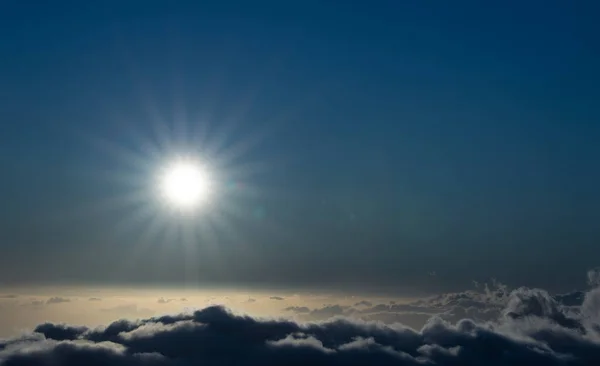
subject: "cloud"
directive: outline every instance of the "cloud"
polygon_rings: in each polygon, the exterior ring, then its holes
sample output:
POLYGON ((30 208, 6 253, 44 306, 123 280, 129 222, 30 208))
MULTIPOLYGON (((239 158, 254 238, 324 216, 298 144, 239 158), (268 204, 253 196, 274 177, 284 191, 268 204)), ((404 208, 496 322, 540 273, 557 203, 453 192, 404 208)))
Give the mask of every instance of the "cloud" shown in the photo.
POLYGON ((327 305, 323 307, 311 310, 310 316, 315 319, 325 319, 329 318, 343 315, 348 316, 352 315, 355 311, 352 307, 348 306, 336 305, 327 305))
POLYGON ((52 297, 48 299, 44 301, 45 300, 33 300, 28 304, 35 307, 40 307, 46 305, 51 305, 63 303, 71 302, 71 300, 67 298, 57 297, 52 297))
POLYGON ((12 294, 2 294, 1 296, 0 294, 0 299, 13 299, 18 298, 18 295, 12 294))
POLYGON ((562 309, 557 301, 544 290, 537 289, 519 288, 511 293, 510 298, 504 311, 504 315, 513 319, 529 317, 533 316, 550 320, 565 328, 581 328, 581 323, 569 315, 562 309))
MULTIPOLYGON (((148 318, 136 321, 121 320, 104 327, 94 329, 63 324, 44 323, 35 328, 35 333, 19 339, 0 341, 0 364, 5 365, 114 365, 282 365, 485 365, 596 365, 600 355, 600 339, 592 329, 598 319, 578 317, 582 327, 578 329, 563 325, 557 316, 562 310, 561 305, 543 291, 520 288, 511 292, 500 321, 479 323, 469 319, 462 319, 454 325, 434 315, 419 332, 398 324, 394 325, 344 318, 339 318, 317 323, 299 323, 286 320, 262 319, 236 314, 220 306, 212 306, 192 313, 148 318)), ((593 290, 586 294, 590 313, 598 314, 600 293, 593 290)), ((331 305, 325 308, 341 310, 331 305)))
POLYGON ((293 307, 288 307, 283 310, 300 314, 305 313, 309 313, 311 312, 310 308, 306 307, 292 306, 293 307))
POLYGON ((88 301, 102 301, 102 299, 100 298, 91 297, 93 298, 89 298, 88 301))
POLYGON ((57 325, 50 323, 45 323, 37 326, 34 330, 34 332, 44 334, 46 338, 57 340, 75 340, 88 328, 82 327, 71 326, 64 324, 57 325))
POLYGON ((554 297, 556 301, 565 306, 581 306, 585 298, 586 293, 582 291, 574 291, 568 293, 555 295, 554 297))
POLYGON ((125 316, 136 316, 134 317, 143 316, 150 316, 154 314, 153 310, 146 308, 142 308, 134 304, 123 304, 115 307, 105 308, 101 309, 102 312, 115 314, 115 315, 120 317, 125 316))
POLYGON ((286 307, 284 311, 296 313, 297 318, 306 321, 320 321, 340 316, 350 317, 370 321, 378 321, 390 324, 395 323, 400 323, 415 329, 421 329, 434 316, 454 324, 464 319, 470 319, 476 322, 498 321, 505 317, 519 318, 522 314, 533 314, 553 320, 563 326, 576 328, 581 326, 573 320, 573 313, 577 313, 584 300, 586 293, 581 291, 575 291, 570 293, 552 296, 543 290, 527 289, 523 288, 511 290, 506 286, 492 279, 490 284, 477 284, 474 290, 442 294, 406 303, 397 303, 392 301, 385 303, 375 304, 369 301, 359 301, 352 306, 328 305, 319 308, 297 307, 286 307), (518 309, 517 304, 521 307, 526 309, 518 309))
POLYGON ((273 300, 277 300, 281 301, 286 299, 285 298, 277 296, 271 296, 270 299, 273 300))
POLYGON ((519 366, 523 365, 578 366, 597 365, 600 358, 600 287, 595 287, 584 293, 581 305, 565 305, 561 299, 541 289, 518 288, 511 290, 501 284, 479 285, 479 290, 439 295, 405 304, 395 303, 368 305, 361 302, 351 306, 331 304, 315 309, 304 307, 290 307, 285 310, 302 316, 331 317, 317 322, 253 317, 235 313, 221 306, 212 306, 188 313, 149 317, 139 320, 119 320, 104 327, 89 328, 65 324, 43 323, 34 328, 34 332, 14 339, 0 340, 0 365, 149 365, 317 365, 472 365, 519 366), (424 325, 418 329, 401 324, 417 313, 424 318, 424 325), (393 317, 398 321, 387 325, 377 317, 393 317))
POLYGON ((588 285, 596 287, 600 285, 600 267, 597 267, 592 269, 587 272, 588 281, 588 285))
MULTIPOLYGON (((177 301, 177 299, 171 298, 164 298, 162 297, 157 300, 158 303, 163 304, 171 303, 172 302, 177 301)), ((189 301, 185 298, 180 298, 179 301, 182 302, 186 302, 189 301)))
POLYGON ((52 297, 46 301, 46 304, 54 304, 70 302, 71 300, 66 298, 58 297, 52 297))

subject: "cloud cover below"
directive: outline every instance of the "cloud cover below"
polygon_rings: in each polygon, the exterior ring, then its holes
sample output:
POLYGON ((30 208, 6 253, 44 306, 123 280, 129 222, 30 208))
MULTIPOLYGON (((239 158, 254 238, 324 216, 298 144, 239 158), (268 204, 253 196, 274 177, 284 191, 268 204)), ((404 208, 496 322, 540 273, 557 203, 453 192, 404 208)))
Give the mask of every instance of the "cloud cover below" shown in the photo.
POLYGON ((541 289, 519 288, 511 291, 501 285, 476 291, 441 295, 407 304, 373 304, 365 301, 349 306, 332 305, 319 309, 289 308, 313 319, 323 315, 324 321, 293 321, 288 319, 258 318, 235 313, 222 306, 210 306, 192 313, 168 315, 137 320, 120 320, 99 328, 47 323, 38 325, 32 333, 0 342, 0 364, 4 366, 37 365, 294 365, 582 365, 597 365, 600 359, 600 288, 595 280, 599 272, 591 271, 589 276, 592 287, 588 292, 553 296, 541 289), (420 313, 429 318, 419 331, 403 324, 377 321, 373 314, 404 314, 420 313))

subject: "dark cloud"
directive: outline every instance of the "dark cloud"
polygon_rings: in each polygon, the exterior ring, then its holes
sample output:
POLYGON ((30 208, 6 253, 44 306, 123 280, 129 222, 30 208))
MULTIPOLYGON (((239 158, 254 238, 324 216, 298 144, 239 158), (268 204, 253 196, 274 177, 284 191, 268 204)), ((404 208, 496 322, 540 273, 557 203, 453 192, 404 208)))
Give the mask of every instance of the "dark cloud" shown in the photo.
POLYGON ((12 294, 2 294, 1 296, 0 294, 0 298, 3 299, 13 299, 18 298, 18 295, 12 294))
POLYGON ((365 300, 357 302, 354 306, 357 307, 364 306, 369 307, 373 305, 371 302, 365 300))
POLYGON ((180 301, 182 302, 186 302, 189 301, 185 298, 181 298, 180 301))
POLYGON ((277 296, 271 296, 270 299, 273 300, 277 300, 282 301, 280 300, 285 300, 285 298, 277 296))
POLYGON ((76 340, 81 334, 88 329, 84 327, 77 327, 71 326, 64 324, 59 324, 45 323, 37 326, 34 330, 34 332, 43 334, 47 339, 62 340, 76 340))
POLYGON ((91 297, 93 298, 89 298, 88 301, 102 301, 102 299, 100 298, 91 297))
POLYGON ((160 298, 159 298, 157 302, 161 304, 164 304, 169 303, 175 300, 173 299, 166 299, 162 297, 160 298))
POLYGON ((56 304, 70 302, 71 300, 66 298, 58 297, 52 297, 46 301, 46 304, 56 304))
POLYGON ((559 294, 554 296, 555 300, 561 304, 567 306, 578 306, 582 305, 583 302, 585 297, 585 292, 581 291, 574 291, 569 293, 563 294, 559 294))

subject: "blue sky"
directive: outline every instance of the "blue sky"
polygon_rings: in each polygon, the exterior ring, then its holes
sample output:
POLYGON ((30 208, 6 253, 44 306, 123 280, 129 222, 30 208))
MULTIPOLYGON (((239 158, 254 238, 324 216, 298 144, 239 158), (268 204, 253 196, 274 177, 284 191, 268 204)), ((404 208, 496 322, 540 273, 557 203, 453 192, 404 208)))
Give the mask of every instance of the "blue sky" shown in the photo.
POLYGON ((151 283, 221 285, 396 288, 400 291, 424 291, 460 287, 473 280, 495 277, 507 282, 569 288, 581 282, 581 272, 597 263, 600 167, 598 89, 597 3, 591 1, 415 2, 380 1, 230 2, 64 2, 52 3, 7 1, 0 6, 0 180, 1 277, 7 282, 151 283), (253 194, 226 197, 239 213, 215 231, 217 237, 179 246, 161 238, 152 251, 136 225, 124 236, 113 235, 115 226, 131 217, 133 208, 95 215, 71 214, 133 192, 122 180, 98 179, 107 171, 119 177, 129 175, 141 186, 151 179, 148 173, 160 160, 144 151, 136 137, 154 138, 159 119, 171 134, 158 133, 171 144, 164 156, 190 149, 204 151, 204 143, 222 146, 217 156, 240 153, 223 174, 228 182, 253 188, 253 194), (126 165, 124 154, 112 157, 93 143, 99 139, 146 160, 148 167, 126 165), (177 271, 184 258, 196 269, 194 277, 177 271), (195 143, 196 131, 206 127, 210 131, 205 141, 195 143), (106 263, 123 262, 121 271, 106 271, 106 263), (193 245, 197 258, 185 252, 193 245), (186 126, 189 132, 179 133, 178 126, 186 126))

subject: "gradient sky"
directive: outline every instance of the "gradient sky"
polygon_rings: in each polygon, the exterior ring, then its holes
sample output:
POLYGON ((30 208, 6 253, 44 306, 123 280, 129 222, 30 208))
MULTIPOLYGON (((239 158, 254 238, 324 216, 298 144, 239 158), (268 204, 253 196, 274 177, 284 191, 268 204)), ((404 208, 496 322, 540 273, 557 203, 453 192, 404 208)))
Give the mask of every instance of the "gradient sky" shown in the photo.
POLYGON ((598 1, 430 1, 301 1, 224 1, 212 3, 184 1, 77 2, 2 1, 0 11, 0 284, 61 284, 295 287, 423 292, 454 289, 493 277, 512 285, 529 285, 561 290, 577 287, 585 270, 598 264, 600 185, 600 91, 598 1), (138 187, 152 186, 153 173, 168 156, 192 150, 205 161, 214 161, 224 193, 214 200, 214 208, 193 220, 169 217, 138 187), (200 235, 194 240, 164 234, 166 229, 195 226, 200 235), (149 219, 132 220, 138 212, 158 215, 164 224, 148 232, 149 219), (137 197, 136 204, 126 205, 127 197, 137 197))

